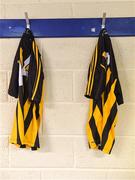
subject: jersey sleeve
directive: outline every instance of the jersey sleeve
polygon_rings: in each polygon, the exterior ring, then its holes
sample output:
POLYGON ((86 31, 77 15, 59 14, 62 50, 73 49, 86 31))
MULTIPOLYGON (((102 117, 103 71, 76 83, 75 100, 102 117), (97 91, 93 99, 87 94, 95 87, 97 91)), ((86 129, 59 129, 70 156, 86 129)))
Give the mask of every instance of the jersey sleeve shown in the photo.
POLYGON ((85 97, 90 98, 96 100, 98 100, 101 96, 103 92, 105 87, 106 73, 106 68, 107 66, 105 53, 104 55, 103 52, 100 52, 100 48, 98 51, 98 47, 96 47, 92 59, 89 69, 88 74, 87 84, 86 88, 85 97))
POLYGON ((18 81, 19 71, 19 63, 18 62, 19 58, 19 54, 20 44, 19 46, 16 53, 13 64, 11 76, 9 85, 8 92, 9 95, 14 97, 17 98, 18 98, 18 93, 19 85, 18 81))
POLYGON ((112 44, 110 39, 110 48, 111 60, 113 64, 112 67, 113 65, 112 69, 113 69, 112 73, 113 71, 113 76, 116 80, 117 79, 115 90, 114 92, 116 97, 117 104, 119 105, 124 103, 123 97, 122 90, 118 74, 117 66, 116 63, 113 49, 112 44))
POLYGON ((118 105, 120 105, 124 103, 122 91, 119 79, 118 77, 117 80, 115 91, 116 98, 118 105))

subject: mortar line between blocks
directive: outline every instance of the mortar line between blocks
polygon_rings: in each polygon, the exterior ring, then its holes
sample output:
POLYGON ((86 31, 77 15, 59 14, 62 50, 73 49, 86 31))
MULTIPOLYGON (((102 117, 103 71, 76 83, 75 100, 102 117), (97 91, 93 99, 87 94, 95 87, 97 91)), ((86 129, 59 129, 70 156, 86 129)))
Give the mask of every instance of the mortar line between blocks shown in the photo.
POLYGON ((73 168, 76 169, 76 158, 75 145, 75 137, 73 140, 73 154, 74 152, 73 156, 74 160, 73 168))
POLYGON ((10 138, 8 134, 8 166, 10 169, 11 165, 10 161, 11 163, 11 156, 10 149, 9 138, 10 138))
POLYGON ((71 13, 72 19, 74 16, 74 12, 73 7, 73 3, 71 1, 71 13))
POLYGON ((73 72, 73 77, 72 81, 73 87, 73 103, 75 103, 75 72, 73 72))
POLYGON ((122 172, 126 170, 127 171, 131 172, 135 172, 135 169, 133 168, 116 168, 118 169, 112 168, 108 168, 110 169, 104 168, 105 169, 99 168, 89 168, 79 167, 73 168, 63 167, 57 168, 59 167, 54 168, 56 167, 45 168, 45 167, 36 168, 32 167, 34 168, 28 168, 30 167, 26 168, 20 167, 21 168, 16 167, 18 168, 14 167, 16 168, 0 168, 0 171, 25 171, 23 170, 28 171, 34 171, 32 170, 37 171, 42 171, 47 170, 51 171, 54 170, 58 171, 62 170, 66 171, 64 170, 69 171, 98 171, 96 172, 103 171, 117 171, 115 172, 120 171, 122 172))
POLYGON ((42 179, 42 172, 43 171, 39 170, 39 174, 40 178, 39 176, 40 180, 42 179))

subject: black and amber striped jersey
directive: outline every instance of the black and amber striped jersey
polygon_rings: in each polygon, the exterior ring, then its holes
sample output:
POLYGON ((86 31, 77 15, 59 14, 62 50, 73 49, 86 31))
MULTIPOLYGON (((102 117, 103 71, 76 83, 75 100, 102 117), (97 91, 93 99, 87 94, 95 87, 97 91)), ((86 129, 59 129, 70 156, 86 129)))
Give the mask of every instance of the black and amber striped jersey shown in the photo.
POLYGON ((105 153, 110 154, 115 141, 115 128, 117 121, 118 116, 117 113, 117 105, 123 104, 123 97, 119 79, 116 64, 112 46, 111 40, 106 30, 107 29, 102 29, 99 35, 98 43, 97 44, 89 67, 88 74, 87 85, 86 89, 85 96, 86 97, 90 99, 90 106, 87 124, 86 127, 86 132, 87 134, 89 147, 93 149, 98 149, 104 152, 105 153))
POLYGON ((16 110, 14 118, 13 127, 10 139, 10 143, 17 145, 19 147, 24 148, 29 147, 33 150, 37 150, 40 146, 39 142, 39 138, 38 134, 40 123, 42 117, 43 101, 43 96, 44 88, 43 84, 44 80, 44 76, 40 53, 34 39, 34 37, 32 33, 29 29, 26 29, 20 41, 15 57, 10 81, 8 93, 12 96, 16 98, 18 98, 16 110))

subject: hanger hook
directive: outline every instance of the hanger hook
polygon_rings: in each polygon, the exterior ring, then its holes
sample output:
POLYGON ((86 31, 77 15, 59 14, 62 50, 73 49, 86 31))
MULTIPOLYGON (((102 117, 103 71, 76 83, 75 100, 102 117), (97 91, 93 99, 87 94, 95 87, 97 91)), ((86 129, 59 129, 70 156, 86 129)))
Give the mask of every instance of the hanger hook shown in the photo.
POLYGON ((104 11, 102 19, 102 23, 101 27, 102 29, 105 28, 106 15, 106 11, 105 13, 104 11))
POLYGON ((29 13, 25 12, 26 25, 26 26, 29 30, 30 28, 30 24, 28 16, 28 14, 29 13))

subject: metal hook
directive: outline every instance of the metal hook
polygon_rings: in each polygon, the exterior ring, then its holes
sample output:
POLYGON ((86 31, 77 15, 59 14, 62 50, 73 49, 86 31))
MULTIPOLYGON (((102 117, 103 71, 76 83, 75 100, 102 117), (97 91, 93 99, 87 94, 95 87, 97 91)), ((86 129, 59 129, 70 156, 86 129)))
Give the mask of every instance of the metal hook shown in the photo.
POLYGON ((105 13, 104 11, 102 19, 102 23, 101 27, 102 29, 105 28, 106 15, 106 11, 105 13))
POLYGON ((30 24, 28 16, 28 14, 29 13, 25 12, 26 25, 26 26, 29 30, 30 28, 30 24))

